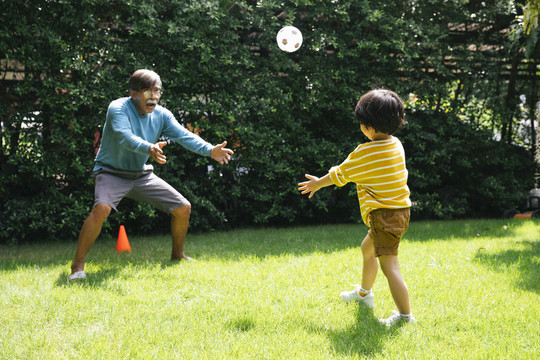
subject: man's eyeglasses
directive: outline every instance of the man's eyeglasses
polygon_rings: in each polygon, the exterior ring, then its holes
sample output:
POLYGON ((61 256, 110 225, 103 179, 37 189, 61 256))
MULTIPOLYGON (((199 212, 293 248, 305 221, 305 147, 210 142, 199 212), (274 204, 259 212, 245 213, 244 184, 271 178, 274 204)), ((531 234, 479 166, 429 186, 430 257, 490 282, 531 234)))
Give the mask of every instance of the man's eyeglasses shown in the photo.
POLYGON ((159 97, 161 97, 162 93, 162 90, 160 89, 144 89, 139 92, 142 92, 144 94, 145 98, 150 98, 152 97, 154 93, 159 97))

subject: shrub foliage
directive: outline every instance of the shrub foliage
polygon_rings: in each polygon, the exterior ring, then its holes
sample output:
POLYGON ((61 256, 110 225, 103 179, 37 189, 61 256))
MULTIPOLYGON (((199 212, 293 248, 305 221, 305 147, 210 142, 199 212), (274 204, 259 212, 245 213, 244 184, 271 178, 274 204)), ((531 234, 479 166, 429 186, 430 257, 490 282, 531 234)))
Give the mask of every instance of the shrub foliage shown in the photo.
MULTIPOLYGON (((511 47, 525 44, 519 37, 497 39, 505 33, 488 31, 510 26, 517 10, 509 8, 508 1, 466 2, 462 1, 408 0, 393 2, 359 0, 335 1, 126 0, 21 0, 4 4, 5 14, 0 25, 0 54, 1 62, 0 241, 4 243, 58 239, 74 240, 93 203, 93 182, 91 171, 108 103, 126 94, 129 75, 138 68, 151 68, 161 75, 164 87, 162 103, 176 115, 178 120, 213 144, 226 140, 235 151, 234 160, 225 167, 171 144, 165 148, 169 162, 163 166, 155 164, 156 172, 184 194, 193 203, 191 228, 204 230, 239 226, 358 221, 359 213, 353 186, 323 191, 309 201, 298 193, 296 184, 308 173, 321 175, 344 158, 360 142, 365 141, 352 115, 357 98, 374 86, 395 89, 406 100, 408 125, 399 134, 407 150, 410 181, 417 218, 451 218, 469 216, 497 216, 506 208, 517 207, 533 184, 534 165, 527 141, 519 140, 511 125, 516 121, 517 87, 527 94, 535 81, 522 76, 513 77, 500 62, 511 47), (305 42, 300 50, 291 54, 278 51, 274 36, 282 26, 292 24, 302 30, 305 42), (495 141, 486 124, 504 133, 503 141, 495 141), (469 50, 484 43, 490 51, 469 50), (491 41, 502 41, 503 46, 489 47, 491 41), (521 142, 521 147, 507 144, 521 142)), ((116 230, 119 223, 127 223, 132 232, 168 231, 169 219, 146 205, 124 200, 118 213, 111 216, 104 230, 116 230)), ((515 74, 519 75, 523 52, 517 52, 515 74)))

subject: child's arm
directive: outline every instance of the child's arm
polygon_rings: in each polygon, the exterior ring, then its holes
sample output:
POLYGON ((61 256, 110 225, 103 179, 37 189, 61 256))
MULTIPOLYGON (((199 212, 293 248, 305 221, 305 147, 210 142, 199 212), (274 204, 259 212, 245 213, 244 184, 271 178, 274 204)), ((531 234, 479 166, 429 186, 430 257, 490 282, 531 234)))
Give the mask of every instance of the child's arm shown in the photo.
POLYGON ((324 187, 328 186, 333 185, 332 181, 329 174, 327 174, 321 178, 307 174, 304 175, 310 180, 308 181, 299 183, 299 190, 303 194, 309 193, 309 198, 311 198, 315 192, 324 187))

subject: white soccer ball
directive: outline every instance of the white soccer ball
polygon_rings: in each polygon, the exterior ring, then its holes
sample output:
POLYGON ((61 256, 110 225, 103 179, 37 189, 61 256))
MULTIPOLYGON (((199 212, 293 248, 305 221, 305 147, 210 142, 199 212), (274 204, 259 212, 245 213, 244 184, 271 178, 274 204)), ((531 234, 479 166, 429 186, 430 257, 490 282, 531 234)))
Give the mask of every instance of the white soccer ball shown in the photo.
POLYGON ((302 44, 303 39, 302 34, 296 27, 292 26, 285 26, 277 33, 276 40, 278 45, 281 50, 289 53, 294 52, 299 49, 302 44))

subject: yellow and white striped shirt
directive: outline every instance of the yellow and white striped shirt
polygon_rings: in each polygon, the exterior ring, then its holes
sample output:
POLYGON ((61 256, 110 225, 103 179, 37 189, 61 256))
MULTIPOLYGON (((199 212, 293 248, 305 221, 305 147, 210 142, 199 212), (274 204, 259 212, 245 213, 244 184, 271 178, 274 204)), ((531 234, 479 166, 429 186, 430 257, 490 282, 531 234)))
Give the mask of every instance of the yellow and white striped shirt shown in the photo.
POLYGON ((411 207, 410 192, 407 184, 408 172, 406 168, 404 150, 400 141, 392 135, 391 139, 374 141, 359 145, 347 158, 342 164, 331 168, 329 172, 332 182, 340 188, 350 182, 356 183, 362 218, 365 224, 369 226, 368 214, 375 209, 384 208, 394 209, 411 207))

